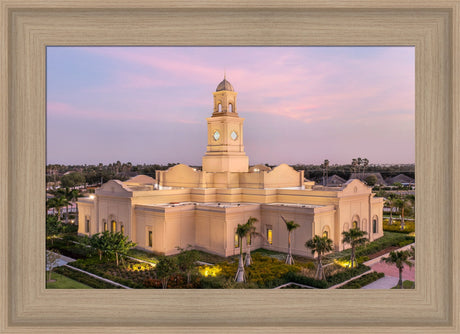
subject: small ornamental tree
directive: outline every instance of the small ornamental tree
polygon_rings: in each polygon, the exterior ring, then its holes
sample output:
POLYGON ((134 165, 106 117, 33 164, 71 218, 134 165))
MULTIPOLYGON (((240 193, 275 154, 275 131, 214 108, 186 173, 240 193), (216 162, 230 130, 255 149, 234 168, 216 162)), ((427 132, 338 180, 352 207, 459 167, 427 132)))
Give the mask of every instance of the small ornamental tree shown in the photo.
POLYGON ((57 251, 56 250, 48 251, 47 249, 46 254, 46 268, 48 272, 48 279, 49 283, 51 280, 51 276, 54 269, 55 268, 57 267, 58 261, 60 257, 57 251))
POLYGON ((123 258, 119 256, 127 255, 127 252, 132 248, 136 246, 136 244, 129 240, 128 241, 128 236, 124 236, 121 232, 112 233, 114 232, 108 232, 108 242, 107 253, 115 256, 116 260, 116 265, 119 266, 119 260, 123 258))
POLYGON ((163 289, 166 289, 167 287, 170 276, 177 272, 178 267, 176 262, 174 258, 164 256, 160 256, 159 261, 156 266, 155 269, 156 274, 158 279, 160 279, 162 284, 163 289))
POLYGON ((323 268, 322 261, 322 257, 324 254, 333 250, 333 241, 326 236, 322 237, 315 235, 312 239, 308 240, 304 245, 311 250, 312 256, 316 253, 318 254, 317 261, 317 268, 315 276, 315 279, 326 280, 323 268))
POLYGON ((186 250, 179 247, 176 248, 180 251, 180 253, 177 257, 177 261, 178 267, 181 271, 185 273, 187 277, 187 284, 191 284, 191 275, 195 272, 197 271, 196 263, 199 259, 199 255, 197 251, 195 250, 191 250, 189 245, 186 250))
POLYGON ((367 232, 361 230, 357 227, 351 229, 347 231, 342 232, 343 237, 342 242, 350 244, 351 248, 350 265, 351 268, 354 268, 355 262, 356 264, 355 250, 357 246, 365 244, 368 240, 365 236, 367 232))

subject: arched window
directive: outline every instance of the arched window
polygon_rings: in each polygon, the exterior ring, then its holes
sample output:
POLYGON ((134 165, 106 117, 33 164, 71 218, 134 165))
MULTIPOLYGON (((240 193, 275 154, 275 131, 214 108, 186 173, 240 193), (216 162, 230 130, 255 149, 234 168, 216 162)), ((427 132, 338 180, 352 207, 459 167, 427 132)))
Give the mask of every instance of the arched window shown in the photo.
POLYGON ((218 112, 222 112, 222 106, 220 102, 218 105, 218 112))
POLYGON ((357 221, 353 221, 352 225, 353 227, 351 228, 355 229, 359 227, 358 222, 357 221))
POLYGON ((324 237, 328 238, 328 231, 324 231, 322 235, 322 237, 324 237))
POLYGON ((372 223, 373 229, 372 227, 373 233, 378 233, 378 221, 377 217, 374 217, 372 221, 372 223))
POLYGON ((124 225, 122 225, 121 224, 120 231, 124 236, 124 225))
POLYGON ((104 218, 103 223, 104 227, 103 231, 107 231, 108 229, 107 223, 104 218))
POLYGON ((229 103, 229 104, 228 108, 229 112, 233 112, 233 107, 232 103, 229 103))
POLYGON ((235 231, 234 238, 234 246, 235 248, 239 248, 239 238, 237 233, 235 231))
POLYGON ((116 222, 114 219, 111 223, 111 230, 114 234, 116 231, 116 222))
POLYGON ((90 231, 90 220, 89 216, 86 216, 85 219, 85 232, 89 233, 90 231))

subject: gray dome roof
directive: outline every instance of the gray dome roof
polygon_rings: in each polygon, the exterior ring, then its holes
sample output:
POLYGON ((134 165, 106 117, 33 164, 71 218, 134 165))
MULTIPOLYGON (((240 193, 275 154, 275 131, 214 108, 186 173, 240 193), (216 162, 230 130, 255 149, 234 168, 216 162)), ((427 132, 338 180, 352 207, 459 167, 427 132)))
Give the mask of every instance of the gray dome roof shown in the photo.
POLYGON ((216 92, 221 91, 234 91, 233 87, 229 81, 227 81, 224 77, 224 80, 220 82, 216 89, 216 92))

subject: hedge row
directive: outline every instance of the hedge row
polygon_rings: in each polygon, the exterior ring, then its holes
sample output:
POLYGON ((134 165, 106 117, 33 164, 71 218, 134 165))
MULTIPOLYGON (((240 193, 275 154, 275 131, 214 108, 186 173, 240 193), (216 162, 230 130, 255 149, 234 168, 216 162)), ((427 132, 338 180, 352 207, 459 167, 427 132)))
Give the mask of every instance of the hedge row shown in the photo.
POLYGON ((106 282, 100 280, 78 271, 69 268, 64 266, 60 266, 62 267, 55 268, 54 271, 55 272, 70 278, 74 280, 87 285, 93 288, 100 289, 121 289, 121 287, 118 287, 106 282))
POLYGON ((383 273, 372 272, 372 273, 367 274, 360 277, 346 284, 339 288, 340 289, 359 289, 385 276, 384 275, 383 273))

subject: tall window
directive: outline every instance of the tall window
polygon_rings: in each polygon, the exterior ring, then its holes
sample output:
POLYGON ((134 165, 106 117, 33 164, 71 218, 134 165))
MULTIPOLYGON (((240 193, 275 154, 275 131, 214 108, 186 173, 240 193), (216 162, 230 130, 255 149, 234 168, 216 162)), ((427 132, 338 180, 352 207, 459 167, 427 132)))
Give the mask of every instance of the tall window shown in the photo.
POLYGON ((113 220, 111 223, 111 230, 114 234, 116 231, 116 221, 113 220))
POLYGON ((266 233, 267 242, 268 242, 271 246, 273 242, 273 233, 272 226, 267 226, 266 233))
POLYGON ((377 233, 378 231, 377 220, 375 217, 373 220, 373 233, 377 233))
POLYGON ((85 232, 89 233, 90 231, 90 219, 89 217, 85 217, 85 232))
POLYGON ((322 235, 322 237, 324 237, 328 238, 328 231, 324 231, 322 235))
POLYGON ((153 233, 152 231, 148 231, 148 245, 149 247, 153 247, 153 233))
POLYGON ((247 236, 246 241, 247 239, 247 244, 248 246, 252 245, 252 238, 250 232, 247 236))
POLYGON ((218 105, 218 112, 222 112, 222 106, 220 102, 218 105))
POLYGON ((108 222, 104 221, 104 231, 107 231, 108 229, 107 223, 108 222))
POLYGON ((229 112, 233 112, 233 106, 230 102, 228 108, 229 112))
POLYGON ((353 221, 352 226, 353 226, 353 230, 354 229, 358 228, 358 222, 357 221, 353 221))
POLYGON ((120 230, 123 235, 124 235, 124 225, 121 225, 120 230))
POLYGON ((239 248, 240 244, 239 246, 239 237, 237 233, 235 233, 234 236, 234 246, 235 248, 239 248))

